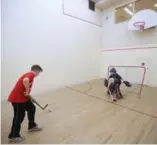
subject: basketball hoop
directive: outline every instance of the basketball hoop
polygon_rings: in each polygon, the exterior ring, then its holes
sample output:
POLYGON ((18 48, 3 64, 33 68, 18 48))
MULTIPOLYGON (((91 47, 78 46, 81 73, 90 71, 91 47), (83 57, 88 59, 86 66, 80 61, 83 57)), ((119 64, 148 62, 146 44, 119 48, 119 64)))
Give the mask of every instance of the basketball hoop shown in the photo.
POLYGON ((145 22, 135 22, 134 25, 137 29, 138 30, 141 32, 143 32, 145 27, 145 22))

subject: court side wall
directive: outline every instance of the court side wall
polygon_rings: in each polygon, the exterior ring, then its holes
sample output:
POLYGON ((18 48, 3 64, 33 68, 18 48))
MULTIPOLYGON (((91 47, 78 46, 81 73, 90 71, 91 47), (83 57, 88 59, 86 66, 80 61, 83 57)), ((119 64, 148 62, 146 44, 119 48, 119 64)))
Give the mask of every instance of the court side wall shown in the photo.
MULTIPOLYGON (((144 63, 145 61, 147 70, 146 71, 146 76, 144 84, 155 87, 157 87, 157 79, 156 75, 157 69, 157 62, 156 57, 157 51, 157 47, 152 49, 151 48, 145 49, 132 49, 126 50, 108 51, 102 51, 101 58, 101 77, 102 77, 106 76, 107 72, 107 69, 109 65, 114 65, 114 66, 118 65, 125 66, 140 66, 143 61, 144 63)), ((120 74, 127 80, 127 79, 134 83, 139 83, 142 81, 143 73, 144 70, 142 69, 131 68, 125 69, 126 68, 122 68, 118 69, 120 74), (126 70, 128 75, 124 74, 126 73, 126 70), (129 78, 126 78, 127 77, 129 78)))
POLYGON ((99 76, 100 72, 99 63, 100 65, 100 22, 98 16, 99 14, 89 10, 88 7, 88 1, 77 0, 77 4, 72 0, 64 0, 64 5, 62 0, 2 0, 2 99, 6 99, 18 78, 22 74, 28 71, 33 64, 38 64, 42 66, 44 71, 35 81, 34 87, 32 91, 33 95, 39 94, 68 85, 75 84, 96 78, 99 76), (81 5, 85 6, 80 8, 81 5))
MULTIPOLYGON (((103 12, 102 23, 102 40, 101 45, 102 49, 101 54, 101 77, 105 77, 103 76, 106 75, 108 65, 127 65, 136 66, 141 65, 142 61, 146 63, 147 71, 146 77, 145 84, 152 86, 156 86, 157 88, 157 79, 156 75, 157 69, 157 56, 156 58, 157 50, 157 28, 151 29, 146 31, 142 33, 139 33, 128 31, 127 26, 128 21, 117 24, 115 24, 114 13, 114 7, 108 9, 103 12)), ((132 77, 133 80, 138 79, 138 74, 134 73, 133 72, 132 77)))

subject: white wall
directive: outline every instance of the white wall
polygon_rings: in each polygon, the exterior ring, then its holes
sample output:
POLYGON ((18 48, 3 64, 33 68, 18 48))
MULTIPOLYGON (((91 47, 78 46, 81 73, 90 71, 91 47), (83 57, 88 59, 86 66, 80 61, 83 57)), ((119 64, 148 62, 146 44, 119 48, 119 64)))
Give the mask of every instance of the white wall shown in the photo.
MULTIPOLYGON (((107 67, 110 65, 132 65, 137 66, 141 65, 141 62, 145 62, 147 67, 148 67, 145 83, 151 86, 157 86, 157 80, 155 76, 157 71, 157 41, 157 28, 155 29, 148 30, 144 32, 140 33, 128 31, 127 26, 128 21, 117 24, 115 24, 114 13, 114 7, 108 9, 103 12, 102 23, 102 48, 103 52, 102 50, 101 71, 101 78, 105 75, 107 71, 107 67), (110 51, 108 50, 117 49, 127 49, 129 48, 133 50, 115 51, 110 51), (146 47, 150 47, 150 49, 143 49, 137 50, 131 48, 143 48, 146 47), (151 48, 152 46, 156 46, 156 48, 152 49, 151 48), (108 17, 108 20, 106 20, 106 17, 108 17)), ((134 81, 137 79, 139 80, 139 73, 132 73, 132 77, 131 80, 134 81)))
MULTIPOLYGON (((2 19, 3 32, 2 55, 2 99, 6 98, 14 85, 19 76, 29 70, 32 64, 38 64, 42 66, 44 70, 43 74, 38 78, 36 79, 35 84, 33 91, 33 94, 43 93, 47 91, 68 85, 78 83, 89 80, 93 79, 99 76, 100 52, 100 27, 96 26, 74 18, 63 15, 62 8, 62 0, 2 0, 2 13, 3 11, 2 19)), ((84 17, 87 21, 91 21, 91 16, 95 18, 94 12, 90 13, 88 9, 80 8, 79 14, 83 14, 89 13, 84 17)), ((70 8, 72 12, 78 6, 74 5, 70 8)), ((98 24, 98 19, 92 19, 94 21, 98 24)))
POLYGON ((100 26, 100 10, 99 12, 96 8, 96 12, 92 11, 93 10, 88 10, 89 5, 88 2, 89 4, 88 0, 63 0, 63 5, 64 3, 63 10, 65 13, 66 14, 74 16, 79 19, 82 19, 94 24, 100 26))
MULTIPOLYGON (((107 69, 109 65, 114 65, 114 66, 118 65, 127 66, 140 66, 142 61, 146 63, 146 67, 148 68, 146 72, 145 84, 149 85, 150 86, 157 86, 157 79, 156 75, 157 69, 157 62, 156 57, 157 53, 157 49, 153 48, 155 49, 143 49, 133 50, 115 51, 106 51, 102 52, 101 71, 101 77, 102 77, 107 74, 107 69)), ((129 68, 122 68, 118 69, 123 78, 126 79, 134 83, 140 83, 142 80, 144 70, 143 69, 129 68), (128 74, 127 75, 123 72, 127 71, 128 74)))
MULTIPOLYGON (((53 89, 90 80, 98 77, 106 75, 108 65, 139 65, 145 61, 148 68, 147 77, 145 83, 153 86, 157 86, 156 74, 157 70, 157 59, 156 61, 157 48, 151 49, 132 50, 124 51, 100 51, 100 44, 102 50, 119 48, 140 47, 136 45, 141 45, 145 46, 149 44, 157 44, 157 29, 153 29, 142 33, 135 33, 127 31, 127 21, 119 24, 114 24, 114 17, 113 8, 104 11, 101 20, 103 27, 99 27, 100 23, 99 19, 100 13, 96 13, 88 10, 87 0, 78 0, 75 2, 72 0, 64 0, 64 6, 62 0, 58 0, 54 1, 50 0, 2 0, 2 99, 6 99, 14 84, 20 75, 29 70, 32 64, 38 64, 42 66, 44 70, 40 77, 36 79, 33 94, 39 94, 53 89), (63 14, 63 8, 66 15, 63 14), (105 19, 107 15, 108 20, 105 19)), ((132 80, 139 76, 134 74, 132 80)))
POLYGON ((152 29, 142 32, 144 33, 137 32, 139 33, 132 31, 128 31, 127 24, 128 26, 128 21, 123 22, 121 23, 115 24, 115 18, 114 11, 114 7, 108 9, 103 12, 103 15, 101 19, 102 23, 102 33, 103 37, 102 38, 103 49, 107 48, 107 49, 115 47, 116 48, 118 47, 139 45, 156 44, 157 42, 157 27, 156 29, 152 29), (106 17, 108 17, 107 21, 106 18, 106 17))

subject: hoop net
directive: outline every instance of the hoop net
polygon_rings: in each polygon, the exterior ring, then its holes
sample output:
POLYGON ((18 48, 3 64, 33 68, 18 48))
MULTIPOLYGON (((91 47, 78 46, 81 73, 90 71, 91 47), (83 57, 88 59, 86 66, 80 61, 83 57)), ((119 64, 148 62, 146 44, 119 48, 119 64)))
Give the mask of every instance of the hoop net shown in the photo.
POLYGON ((140 98, 142 91, 142 90, 144 83, 146 70, 145 67, 141 66, 109 66, 108 69, 108 77, 110 74, 109 70, 114 67, 117 71, 117 73, 124 79, 122 80, 129 81, 132 85, 132 87, 127 87, 123 84, 122 83, 121 88, 122 94, 126 96, 126 95, 134 93, 133 94, 135 95, 136 93, 139 98, 140 98))
POLYGON ((143 32, 145 27, 145 22, 135 22, 134 25, 137 29, 138 30, 141 32, 143 32))

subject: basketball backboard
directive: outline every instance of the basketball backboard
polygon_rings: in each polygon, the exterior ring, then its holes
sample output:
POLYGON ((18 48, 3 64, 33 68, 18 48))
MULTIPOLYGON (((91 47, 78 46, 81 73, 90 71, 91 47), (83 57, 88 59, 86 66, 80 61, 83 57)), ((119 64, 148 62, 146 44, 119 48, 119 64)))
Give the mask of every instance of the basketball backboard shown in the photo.
POLYGON ((138 12, 134 15, 133 16, 130 20, 128 24, 128 29, 134 31, 142 31, 142 30, 151 28, 157 26, 157 12, 153 10, 147 9, 143 10, 142 10, 138 12))

